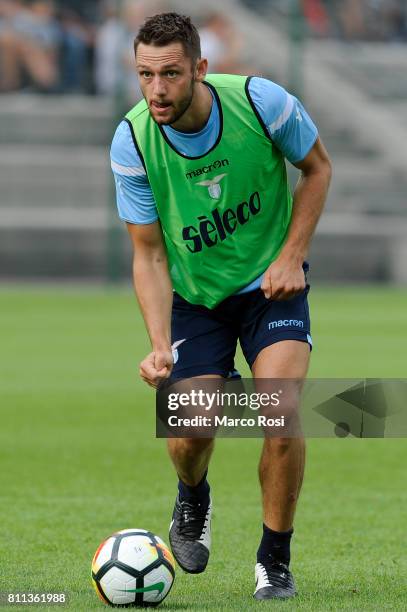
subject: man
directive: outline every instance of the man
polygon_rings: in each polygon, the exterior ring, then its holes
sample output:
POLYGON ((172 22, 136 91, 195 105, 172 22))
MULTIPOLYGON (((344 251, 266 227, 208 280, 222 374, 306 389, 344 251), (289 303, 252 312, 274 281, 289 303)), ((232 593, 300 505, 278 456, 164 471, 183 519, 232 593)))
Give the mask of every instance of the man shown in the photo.
MULTIPOLYGON (((308 366, 311 342, 304 260, 326 197, 331 171, 330 162, 314 125, 298 100, 267 79, 225 75, 207 75, 207 61, 201 57, 198 32, 187 17, 168 12, 148 19, 135 40, 136 64, 144 100, 129 112, 114 136, 111 153, 120 217, 126 221, 134 247, 134 284, 153 350, 140 364, 140 375, 153 388, 168 377, 178 378, 201 377, 225 379, 233 372, 237 338, 255 378, 305 378, 308 366), (287 182, 284 156, 302 171, 292 202, 287 182)), ((263 532, 257 556, 255 599, 290 598, 296 592, 289 566, 293 519, 304 471, 304 440, 296 438, 266 438, 259 467, 263 501, 263 532)), ((169 452, 180 480, 170 531, 170 541, 175 558, 184 570, 193 574, 204 571, 209 558, 212 503, 206 474, 214 444, 212 439, 168 439, 169 452)))

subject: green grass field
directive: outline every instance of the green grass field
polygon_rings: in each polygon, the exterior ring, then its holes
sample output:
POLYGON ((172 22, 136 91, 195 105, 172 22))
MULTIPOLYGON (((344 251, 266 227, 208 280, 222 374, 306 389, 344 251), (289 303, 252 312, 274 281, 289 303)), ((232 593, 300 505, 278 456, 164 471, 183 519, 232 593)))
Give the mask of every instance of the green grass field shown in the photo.
MULTIPOLYGON (((0 291, 1 312, 0 327, 1 348, 0 509, 1 530, 0 591, 68 592, 71 610, 104 609, 90 585, 90 561, 99 541, 116 530, 135 526, 152 530, 168 541, 167 531, 175 494, 175 477, 166 456, 165 441, 155 439, 154 393, 138 379, 138 363, 148 350, 145 332, 131 290, 9 289, 0 291)), ((292 566, 300 596, 288 602, 256 602, 252 600, 255 554, 262 524, 256 470, 261 440, 219 439, 209 474, 215 505, 213 528, 213 553, 206 574, 191 577, 178 570, 174 587, 162 610, 248 610, 261 608, 311 610, 407 610, 406 562, 407 502, 406 473, 407 441, 342 439, 309 440, 306 475, 295 526, 292 566)), ((406 377, 407 291, 383 288, 341 289, 313 288, 311 295, 314 347, 311 377, 406 377)), ((239 357, 242 374, 248 372, 239 357)))

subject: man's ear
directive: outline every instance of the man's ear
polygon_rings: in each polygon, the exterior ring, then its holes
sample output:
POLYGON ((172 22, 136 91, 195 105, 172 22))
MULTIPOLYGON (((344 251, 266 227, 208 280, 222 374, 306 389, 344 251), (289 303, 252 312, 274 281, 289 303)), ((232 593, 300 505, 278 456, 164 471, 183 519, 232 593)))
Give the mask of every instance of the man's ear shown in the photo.
POLYGON ((203 58, 199 59, 198 58, 195 68, 195 80, 199 82, 201 82, 205 80, 207 73, 208 67, 208 63, 207 59, 203 58))

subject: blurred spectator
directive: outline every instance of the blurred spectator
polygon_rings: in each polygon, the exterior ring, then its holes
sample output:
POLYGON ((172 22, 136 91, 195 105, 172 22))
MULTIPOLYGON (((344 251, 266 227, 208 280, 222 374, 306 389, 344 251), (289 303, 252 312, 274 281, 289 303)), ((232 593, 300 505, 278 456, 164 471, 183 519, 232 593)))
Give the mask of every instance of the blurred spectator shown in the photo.
POLYGON ((325 36, 329 35, 330 29, 329 17, 324 4, 323 0, 302 0, 302 6, 305 18, 314 33, 320 36, 325 36))
POLYGON ((92 2, 84 2, 81 7, 78 3, 71 0, 60 2, 60 9, 59 16, 62 29, 62 34, 60 60, 60 88, 62 92, 75 92, 84 91, 88 93, 93 93, 93 76, 90 68, 93 62, 93 51, 96 26, 96 17, 91 10, 84 11, 83 8, 92 6, 92 2))
POLYGON ((336 3, 337 14, 344 37, 349 40, 362 39, 366 37, 365 3, 365 0, 344 0, 336 3))
POLYGON ((54 91, 58 82, 58 51, 61 38, 61 30, 55 18, 55 6, 53 0, 33 0, 29 2, 22 2, 18 0, 0 0, 0 90, 7 91, 18 89, 25 85, 33 85, 45 92, 54 91))
POLYGON ((142 0, 125 0, 121 3, 120 22, 117 21, 117 17, 110 16, 99 31, 97 42, 96 57, 97 90, 102 93, 113 94, 119 90, 130 100, 135 100, 141 97, 136 74, 133 45, 134 39, 141 25, 149 13, 147 3, 142 0), (115 74, 107 75, 108 66, 115 70, 115 74))
POLYGON ((123 68, 124 84, 125 82, 124 93, 129 101, 138 101, 142 96, 138 80, 135 63, 134 50, 134 40, 141 25, 147 17, 168 10, 168 7, 160 0, 124 0, 122 17, 125 33, 124 35, 121 59, 123 68))
POLYGON ((103 21, 97 32, 95 43, 95 80, 97 93, 105 95, 114 95, 118 90, 123 77, 120 58, 122 51, 124 32, 124 28, 120 18, 120 0, 106 0, 103 4, 103 21))
POLYGON ((219 11, 210 13, 199 32, 201 40, 201 45, 202 57, 208 58, 209 67, 209 71, 215 73, 236 73, 241 72, 242 67, 239 62, 242 45, 240 36, 224 13, 219 11))
POLYGON ((407 3, 399 0, 366 0, 366 16, 369 38, 374 39, 388 41, 406 40, 406 33, 407 3))
POLYGON ((99 30, 96 38, 95 59, 95 76, 97 93, 112 95, 120 93, 125 97, 126 101, 134 103, 141 98, 141 94, 136 71, 134 53, 134 40, 141 25, 148 16, 166 10, 165 5, 161 2, 141 0, 125 0, 121 2, 114 0, 108 0, 103 4, 104 12, 104 20, 99 30))

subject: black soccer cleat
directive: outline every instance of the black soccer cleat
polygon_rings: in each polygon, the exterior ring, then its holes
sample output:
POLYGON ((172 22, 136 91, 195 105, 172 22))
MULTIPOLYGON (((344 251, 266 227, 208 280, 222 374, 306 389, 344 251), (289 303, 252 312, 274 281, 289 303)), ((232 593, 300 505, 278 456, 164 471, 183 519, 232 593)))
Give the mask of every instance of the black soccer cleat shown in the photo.
POLYGON ((255 567, 255 572, 256 588, 253 597, 258 600, 279 599, 294 597, 296 593, 293 576, 287 566, 282 562, 271 560, 270 562, 264 563, 257 563, 255 567))
POLYGON ((181 568, 188 573, 196 574, 204 571, 207 565, 209 557, 211 541, 211 524, 212 504, 210 499, 207 507, 201 504, 188 501, 181 501, 178 495, 176 500, 169 532, 169 538, 172 551, 175 558, 181 568))

